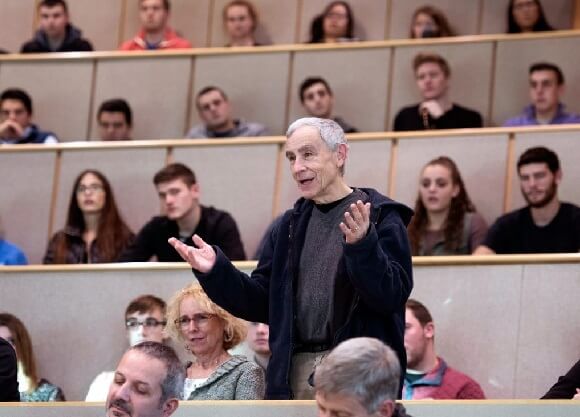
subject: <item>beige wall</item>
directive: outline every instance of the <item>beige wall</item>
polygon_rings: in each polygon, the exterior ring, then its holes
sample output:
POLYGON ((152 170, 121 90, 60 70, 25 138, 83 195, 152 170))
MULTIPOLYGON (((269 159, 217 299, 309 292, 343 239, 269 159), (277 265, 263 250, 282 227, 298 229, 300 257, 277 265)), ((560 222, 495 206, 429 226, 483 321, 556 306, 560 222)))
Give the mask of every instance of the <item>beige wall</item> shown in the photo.
POLYGON ((342 51, 337 50, 297 52, 293 58, 292 79, 289 95, 290 103, 289 123, 294 120, 305 115, 299 96, 300 85, 307 77, 320 76, 327 80, 334 94, 334 114, 342 117, 350 124, 364 132, 385 130, 386 110, 388 95, 387 89, 389 77, 390 49, 362 49, 342 51))
POLYGON ((413 14, 416 9, 427 4, 434 6, 444 12, 448 20, 450 25, 457 35, 470 35, 477 34, 480 0, 465 0, 461 1, 445 0, 432 0, 428 2, 421 0, 392 0, 392 7, 390 31, 390 38, 408 38, 413 14))
POLYGON ((562 100, 567 106, 567 110, 576 113, 580 112, 580 75, 575 64, 570 58, 576 53, 578 42, 575 38, 564 38, 559 40, 557 44, 544 39, 511 41, 506 41, 498 43, 495 70, 495 84, 493 98, 493 113, 492 124, 500 126, 509 118, 521 114, 523 107, 529 104, 529 95, 528 71, 531 64, 538 62, 551 62, 559 66, 564 73, 566 88, 562 100), (541 50, 541 56, 537 52, 541 50))
POLYGON ((0 2, 0 40, 1 38, 0 48, 4 49, 10 52, 19 52, 22 44, 31 38, 34 30, 35 0, 4 0, 0 2))
POLYGON ((96 114, 102 101, 114 98, 125 98, 133 109, 133 139, 171 138, 183 138, 187 120, 187 115, 189 94, 188 89, 192 68, 192 57, 161 57, 141 58, 122 60, 99 60, 96 70, 95 85, 91 123, 91 138, 98 138, 96 122, 96 114))
MULTIPOLYGON (((539 398, 578 358, 577 346, 580 342, 580 323, 568 318, 579 316, 580 310, 575 296, 580 290, 580 263, 558 264, 548 262, 543 264, 471 265, 428 266, 416 263, 414 267, 415 287, 411 296, 425 303, 433 315, 436 327, 437 352, 452 366, 475 378, 481 385, 489 398, 539 398)), ((166 265, 159 268, 149 265, 141 269, 132 267, 41 271, 34 272, 0 271, 2 286, 0 301, 3 310, 11 312, 23 320, 31 334, 40 369, 40 375, 61 386, 70 400, 82 400, 92 379, 99 371, 113 369, 126 346, 123 324, 123 312, 128 302, 139 294, 154 293, 166 299, 193 279, 190 269, 185 266, 176 269, 166 265)))
POLYGON ((191 111, 191 126, 201 123, 195 104, 195 96, 203 88, 211 85, 221 87, 231 101, 233 117, 264 124, 272 135, 279 135, 284 131, 285 125, 284 117, 286 106, 286 91, 289 72, 290 54, 284 52, 264 53, 201 56, 196 59, 193 77, 193 88, 190 105, 191 111))
POLYGON ((33 121, 43 130, 53 131, 62 141, 81 140, 86 139, 89 114, 94 63, 90 60, 80 59, 72 61, 60 60, 48 60, 40 62, 10 61, 0 63, 0 91, 14 87, 22 88, 28 92, 33 102, 33 121))
POLYGON ((442 138, 436 141, 426 141, 422 139, 406 139, 400 140, 397 158, 397 169, 395 187, 393 197, 413 208, 417 199, 419 178, 422 169, 427 162, 440 156, 448 156, 456 162, 470 197, 477 208, 478 212, 491 224, 497 216, 503 213, 504 186, 507 160, 507 135, 487 135, 481 136, 442 138))
POLYGON ((580 112, 580 85, 573 58, 578 37, 565 34, 560 37, 515 37, 479 42, 429 40, 421 43, 369 45, 363 48, 346 46, 327 49, 257 49, 245 52, 199 51, 171 54, 84 55, 81 59, 47 55, 39 59, 0 58, 0 89, 17 86, 30 90, 35 106, 35 120, 44 128, 54 130, 63 141, 97 139, 96 111, 103 100, 118 97, 125 97, 133 107, 135 120, 134 139, 179 138, 199 119, 195 105, 195 94, 208 84, 222 87, 231 98, 234 116, 266 124, 271 134, 283 134, 288 122, 304 114, 298 95, 298 86, 307 76, 320 75, 328 79, 335 94, 335 112, 363 132, 389 130, 397 113, 402 107, 418 103, 420 98, 412 69, 412 59, 421 51, 438 52, 449 61, 451 68, 450 96, 453 102, 475 109, 482 114, 485 126, 502 125, 507 118, 518 115, 529 101, 527 75, 529 64, 541 60, 551 61, 562 67, 566 77, 566 88, 563 100, 569 111, 580 112), (537 54, 538 49, 544 51, 540 59, 537 54))
MULTIPOLYGON (((470 401, 435 401, 402 401, 407 411, 411 416, 434 417, 477 417, 481 416, 510 417, 522 416, 531 417, 576 417, 580 411, 580 405, 573 401, 542 401, 538 400, 488 401, 479 401, 475 404, 470 401)), ((317 413, 316 403, 312 401, 192 401, 181 402, 173 417, 183 417, 195 415, 197 417, 229 417, 233 415, 240 417, 268 417, 277 416, 283 413, 284 417, 314 417, 317 413)), ((29 404, 25 406, 7 405, 0 405, 0 415, 12 417, 100 417, 103 413, 103 404, 95 403, 88 403, 66 404, 52 403, 50 404, 29 404)))
MULTIPOLYGON (((483 5, 480 17, 482 26, 481 33, 503 33, 507 32, 507 11, 509 0, 483 0, 483 5)), ((541 2, 548 21, 555 29, 568 29, 572 28, 573 0, 550 0, 541 2)))
MULTIPOLYGON (((96 50, 115 50, 122 41, 132 38, 139 29, 138 0, 105 0, 97 2, 88 0, 74 0, 69 2, 71 21, 83 31, 85 37, 92 42, 96 50)), ((266 44, 282 44, 307 42, 309 36, 310 23, 314 16, 321 13, 330 0, 272 2, 267 0, 254 0, 261 22, 257 32, 258 42, 266 44)), ((355 16, 355 35, 363 40, 375 40, 407 38, 412 14, 415 9, 425 4, 423 0, 350 0, 355 16)), ((225 45, 221 16, 223 7, 228 0, 173 0, 170 24, 197 47, 225 45)), ((429 3, 443 10, 457 33, 463 35, 482 33, 504 33, 506 29, 506 12, 508 0, 473 0, 458 2, 447 0, 433 0, 429 3)), ((33 32, 36 12, 34 0, 3 0, 0 5, 0 31, 1 47, 17 53, 24 41, 30 38, 33 32)), ((549 22, 557 29, 570 29, 572 24, 573 0, 551 0, 544 7, 549 22)))
MULTIPOLYGON (((160 212, 152 180, 153 175, 164 165, 167 158, 187 164, 197 173, 202 189, 202 203, 230 212, 238 224, 247 255, 251 258, 264 231, 275 215, 292 207, 299 196, 286 159, 283 154, 283 139, 268 138, 257 141, 202 141, 136 142, 102 146, 97 144, 90 147, 58 145, 40 152, 27 151, 23 146, 8 150, 0 148, 0 160, 6 168, 5 195, 0 207, 8 237, 18 243, 28 255, 31 263, 39 263, 45 250, 49 230, 56 231, 64 226, 73 181, 82 170, 89 168, 101 170, 109 179, 113 187, 119 208, 131 228, 137 232, 150 217, 160 212), (20 232, 30 221, 41 234, 41 239, 33 239, 20 232), (34 183, 20 173, 25 166, 34 174, 34 183), (54 216, 49 215, 53 206, 54 216)), ((556 128, 539 132, 516 133, 512 148, 508 144, 509 131, 475 131, 469 134, 458 132, 435 136, 403 136, 393 148, 393 137, 361 134, 351 141, 345 177, 349 186, 370 187, 413 208, 418 192, 418 180, 421 169, 429 160, 445 154, 457 163, 471 198, 478 210, 490 225, 501 213, 523 206, 515 165, 518 157, 528 147, 542 145, 553 148, 560 156, 564 174, 560 190, 561 199, 580 205, 580 196, 574 180, 580 176, 578 170, 577 131, 556 128)))
POLYGON ((414 57, 421 52, 437 53, 448 61, 451 71, 451 75, 449 91, 450 98, 453 102, 477 111, 481 114, 485 125, 488 119, 489 93, 491 86, 491 75, 493 46, 491 42, 472 43, 468 49, 459 44, 442 44, 400 47, 395 49, 395 53, 392 79, 394 80, 390 100, 390 119, 389 130, 392 129, 394 119, 401 108, 416 104, 420 101, 420 95, 416 85, 414 72, 412 66, 414 57))
MULTIPOLYGON (((299 0, 274 1, 268 0, 253 0, 252 3, 255 7, 258 13, 258 26, 256 30, 256 41, 262 45, 279 44, 291 44, 295 42, 296 24, 297 15, 299 10, 299 0)), ((211 22, 211 42, 210 46, 225 46, 228 42, 223 25, 223 19, 222 15, 224 6, 228 4, 230 0, 215 0, 211 22)))

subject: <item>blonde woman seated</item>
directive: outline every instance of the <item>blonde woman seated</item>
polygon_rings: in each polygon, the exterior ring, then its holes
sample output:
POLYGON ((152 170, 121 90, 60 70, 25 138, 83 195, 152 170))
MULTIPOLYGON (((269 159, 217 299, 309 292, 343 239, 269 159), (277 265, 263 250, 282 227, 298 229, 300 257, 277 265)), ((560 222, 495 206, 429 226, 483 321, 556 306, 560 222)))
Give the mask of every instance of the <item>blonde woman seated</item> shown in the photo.
POLYGON ((419 183, 419 193, 415 207, 415 214, 408 227, 409 238, 413 255, 423 256, 440 255, 452 255, 471 254, 484 240, 488 227, 485 221, 475 208, 469 197, 458 169, 454 161, 447 157, 442 156, 430 161, 422 170, 419 183))
POLYGON ((263 370, 256 364, 247 360, 245 356, 231 355, 227 351, 244 340, 246 333, 246 326, 244 322, 228 313, 210 300, 198 283, 194 283, 175 294, 168 307, 168 322, 167 331, 174 340, 185 343, 185 347, 193 356, 193 360, 188 363, 183 398, 187 400, 257 400, 265 398, 265 380, 263 370))

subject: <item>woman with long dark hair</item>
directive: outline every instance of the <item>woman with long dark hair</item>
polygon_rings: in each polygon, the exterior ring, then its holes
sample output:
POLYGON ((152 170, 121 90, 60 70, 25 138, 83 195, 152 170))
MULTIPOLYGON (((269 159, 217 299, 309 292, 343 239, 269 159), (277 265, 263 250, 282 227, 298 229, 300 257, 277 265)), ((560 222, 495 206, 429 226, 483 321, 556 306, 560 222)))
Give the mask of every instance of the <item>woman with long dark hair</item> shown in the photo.
POLYGON ((0 337, 9 342, 15 350, 18 364, 18 382, 21 402, 35 402, 64 401, 65 398, 62 390, 45 379, 40 378, 37 374, 37 369, 30 336, 24 324, 14 315, 7 313, 0 313, 0 337))
POLYGON ((104 175, 97 170, 89 169, 80 173, 75 180, 70 201, 65 229, 59 231, 52 237, 43 261, 46 264, 71 264, 116 262, 121 253, 134 240, 134 235, 122 218, 118 210, 110 183, 104 175))
POLYGON ((414 38, 443 37, 456 36, 450 25, 444 13, 435 7, 430 5, 426 5, 416 9, 412 16, 409 37, 414 38))
POLYGON ((469 197, 456 164, 448 157, 442 156, 428 162, 421 172, 419 184, 419 193, 415 207, 415 214, 408 227, 408 232, 413 255, 423 256, 438 255, 450 255, 471 254, 483 240, 487 231, 486 221, 477 212, 469 197))
POLYGON ((349 4, 344 1, 333 1, 327 5, 322 14, 315 17, 311 24, 311 30, 310 43, 330 43, 348 41, 354 40, 353 29, 354 31, 354 18, 352 10, 349 4))
POLYGON ((508 8, 508 33, 522 33, 527 32, 550 31, 555 29, 547 22, 543 8, 539 0, 510 0, 508 8))

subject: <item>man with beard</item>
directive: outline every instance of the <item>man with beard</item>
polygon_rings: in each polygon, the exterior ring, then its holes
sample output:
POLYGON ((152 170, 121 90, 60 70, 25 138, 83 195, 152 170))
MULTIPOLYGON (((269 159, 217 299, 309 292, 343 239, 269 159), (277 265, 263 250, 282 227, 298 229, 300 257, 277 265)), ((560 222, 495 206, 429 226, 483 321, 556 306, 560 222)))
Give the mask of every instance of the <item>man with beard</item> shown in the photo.
POLYGON ((528 205, 521 209, 506 214, 497 219, 489 230, 483 245, 476 249, 474 254, 565 253, 578 252, 580 248, 580 208, 572 204, 563 202, 558 199, 557 190, 562 178, 562 173, 558 156, 552 151, 544 147, 535 147, 527 150, 520 156, 517 165, 522 193, 528 205))
POLYGON ((168 417, 177 410, 184 384, 185 368, 180 362, 176 354, 172 348, 156 342, 144 342, 129 349, 122 358, 115 372, 114 380, 110 387, 106 403, 106 417, 168 417))
POLYGON ((441 357, 437 356, 435 348, 435 328, 432 317, 428 309, 421 303, 413 299, 409 299, 406 304, 404 341, 407 358, 407 368, 405 374, 403 393, 403 399, 407 400, 430 399, 486 399, 479 384, 468 376, 450 367, 441 357))

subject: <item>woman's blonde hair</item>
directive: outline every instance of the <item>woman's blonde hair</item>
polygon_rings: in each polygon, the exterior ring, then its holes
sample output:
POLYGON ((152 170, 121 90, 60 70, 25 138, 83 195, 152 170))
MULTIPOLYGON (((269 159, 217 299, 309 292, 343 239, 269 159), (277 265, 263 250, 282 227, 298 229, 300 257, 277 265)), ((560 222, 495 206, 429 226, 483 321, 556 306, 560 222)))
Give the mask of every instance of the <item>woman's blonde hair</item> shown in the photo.
POLYGON ((242 342, 246 338, 247 328, 244 321, 234 316, 210 300, 206 293, 198 282, 195 282, 180 290, 173 296, 168 305, 166 332, 173 340, 184 340, 178 324, 174 322, 180 318, 180 306, 182 301, 187 297, 192 297, 200 306, 204 310, 208 313, 216 315, 224 324, 223 349, 228 350, 242 342))

